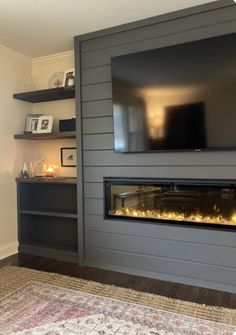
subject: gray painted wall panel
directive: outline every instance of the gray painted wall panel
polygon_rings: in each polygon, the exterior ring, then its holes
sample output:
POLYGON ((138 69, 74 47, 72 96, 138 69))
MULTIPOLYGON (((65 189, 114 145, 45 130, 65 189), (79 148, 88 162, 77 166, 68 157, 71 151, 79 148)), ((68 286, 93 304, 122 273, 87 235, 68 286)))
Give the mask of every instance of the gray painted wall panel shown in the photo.
POLYGON ((225 152, 128 154, 117 154, 113 152, 113 133, 111 75, 110 69, 111 57, 185 42, 229 33, 236 32, 236 6, 223 3, 217 2, 210 6, 202 7, 199 12, 193 9, 178 13, 174 13, 156 19, 145 20, 145 26, 133 24, 126 26, 126 30, 118 32, 108 29, 103 35, 99 34, 81 42, 77 39, 78 54, 77 58, 83 70, 80 80, 83 103, 81 107, 83 138, 83 154, 79 162, 79 168, 83 177, 84 201, 84 222, 80 221, 79 228, 80 233, 84 230, 85 241, 80 240, 80 249, 82 255, 85 248, 85 257, 80 259, 87 264, 139 274, 140 273, 168 280, 178 280, 185 283, 200 285, 222 289, 235 292, 236 274, 236 232, 188 227, 175 225, 146 223, 103 219, 103 177, 113 176, 120 177, 187 178, 236 179, 236 153, 232 151, 225 152))
POLYGON ((88 134, 99 134, 109 133, 113 132, 113 121, 112 117, 107 117, 103 118, 96 118, 86 119, 82 120, 83 126, 83 135, 88 134))
POLYGON ((103 220, 103 216, 93 215, 87 215, 85 216, 86 220, 86 229, 89 231, 108 232, 113 233, 122 234, 126 233, 128 235, 154 238, 163 240, 191 242, 196 243, 211 245, 225 246, 229 247, 236 248, 236 232, 232 233, 231 231, 216 230, 212 229, 204 229, 192 227, 187 228, 176 224, 171 225, 165 224, 149 224, 140 222, 132 221, 107 220, 103 220))
POLYGON ((228 7, 223 10, 216 9, 215 11, 212 11, 210 17, 208 12, 190 16, 183 17, 179 18, 174 21, 167 20, 166 22, 159 23, 155 25, 150 25, 133 30, 128 31, 124 34, 123 32, 114 34, 99 38, 100 39, 94 39, 83 42, 82 48, 82 52, 95 51, 93 50, 99 49, 108 48, 115 45, 120 45, 126 43, 130 44, 136 41, 144 40, 148 37, 149 38, 154 38, 156 37, 170 34, 171 35, 184 30, 189 29, 195 29, 203 26, 207 26, 214 25, 217 23, 224 22, 225 17, 227 17, 227 20, 235 20, 235 13, 232 9, 232 7, 228 7))
MULTIPOLYGON (((113 133, 111 134, 104 134, 84 135, 83 138, 83 146, 85 151, 88 150, 101 150, 113 149, 114 145, 114 138, 113 133)), ((98 152, 96 151, 96 155, 98 152)))
POLYGON ((84 86, 82 88, 82 100, 83 102, 87 101, 102 100, 107 99, 111 99, 112 97, 112 88, 111 83, 98 83, 100 84, 96 84, 84 86))
POLYGON ((147 154, 145 153, 126 154, 122 153, 116 153, 112 150, 108 151, 98 151, 92 151, 84 152, 84 166, 93 166, 96 160, 96 166, 134 166, 138 165, 149 166, 164 166, 168 165, 175 166, 208 166, 217 165, 236 166, 236 151, 214 152, 204 152, 166 153, 153 153, 149 155, 147 161, 147 154))
POLYGON ((141 254, 128 253, 115 251, 114 250, 86 247, 86 256, 89 261, 94 261, 117 265, 119 266, 132 267, 138 269, 149 271, 155 271, 167 274, 171 274, 186 277, 200 279, 208 281, 216 281, 220 283, 231 284, 236 282, 236 273, 235 269, 218 266, 213 265, 190 262, 179 260, 165 259, 152 256, 148 256, 141 254))
POLYGON ((163 36, 151 39, 144 40, 133 43, 110 47, 110 48, 98 50, 91 52, 84 53, 82 59, 82 69, 99 66, 109 65, 111 61, 111 57, 142 51, 169 46, 171 45, 185 43, 190 41, 203 39, 212 36, 218 36, 224 34, 226 28, 228 32, 235 32, 235 22, 230 22, 224 24, 213 26, 208 26, 206 30, 206 28, 200 28, 196 30, 192 30, 184 31, 178 34, 176 33, 172 35, 163 36))
POLYGON ((105 167, 97 167, 95 161, 93 167, 84 167, 84 181, 89 182, 102 182, 104 177, 117 177, 152 178, 187 178, 220 179, 234 179, 235 177, 236 167, 214 166, 210 167, 200 166, 193 167, 185 166, 186 167, 178 166, 173 167, 171 166, 159 166, 155 167, 151 166, 139 166, 105 167))
POLYGON ((157 271, 146 271, 141 269, 137 269, 132 267, 128 267, 111 264, 96 261, 92 261, 85 259, 84 265, 97 268, 99 263, 99 268, 113 271, 126 273, 134 275, 157 279, 164 281, 180 283, 188 285, 193 282, 195 286, 202 287, 210 287, 208 288, 228 292, 232 292, 236 294, 235 285, 228 284, 224 284, 214 281, 208 281, 200 279, 173 275, 174 274, 167 274, 161 273, 157 271))
POLYGON ((83 81, 83 85, 94 84, 104 82, 111 82, 111 75, 110 66, 108 65, 109 66, 104 66, 88 69, 83 70, 82 73, 83 81))
POLYGON ((216 260, 214 255, 218 254, 217 265, 220 265, 224 267, 236 267, 236 258, 233 256, 231 248, 212 245, 196 244, 187 242, 179 241, 162 240, 160 239, 128 235, 120 234, 86 231, 86 246, 94 248, 103 248, 106 244, 106 248, 117 251, 155 256, 170 259, 179 259, 194 262, 208 264, 215 264, 216 260), (188 249, 189 253, 186 253, 186 249, 188 249))
POLYGON ((102 100, 98 101, 86 102, 82 103, 82 118, 91 118, 95 117, 112 116, 112 99, 107 99, 109 100, 102 100))
POLYGON ((103 200, 101 199, 89 199, 85 198, 84 200, 84 204, 85 208, 84 207, 85 214, 103 215, 103 200))
POLYGON ((87 198, 103 199, 103 184, 101 183, 84 183, 84 197, 87 198))

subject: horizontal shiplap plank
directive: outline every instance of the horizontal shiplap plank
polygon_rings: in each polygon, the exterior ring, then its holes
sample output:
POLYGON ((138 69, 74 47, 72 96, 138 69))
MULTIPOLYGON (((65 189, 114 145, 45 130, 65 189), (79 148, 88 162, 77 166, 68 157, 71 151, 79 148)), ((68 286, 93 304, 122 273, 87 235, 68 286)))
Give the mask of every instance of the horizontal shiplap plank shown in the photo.
POLYGON ((83 138, 83 149, 86 150, 104 150, 113 149, 114 145, 114 143, 113 134, 95 134, 91 135, 84 135, 83 138))
POLYGON ((102 100, 107 99, 111 99, 112 97, 112 87, 111 82, 107 82, 109 83, 102 83, 84 86, 82 88, 82 100, 83 102, 87 101, 102 100))
POLYGON ((97 248, 86 247, 85 249, 86 259, 89 261, 105 263, 120 266, 148 271, 156 272, 203 280, 235 285, 236 281, 236 269, 212 265, 185 261, 175 260, 144 255, 97 248))
POLYGON ((184 241, 190 243, 197 243, 211 245, 217 245, 221 246, 232 247, 232 251, 234 251, 236 247, 236 231, 230 231, 189 227, 185 227, 175 224, 159 224, 143 222, 123 220, 104 220, 102 215, 89 215, 85 215, 86 225, 86 229, 91 231, 106 232, 117 234, 124 234, 135 236, 148 237, 166 240, 179 241, 184 241))
POLYGON ((87 198, 95 198, 102 199, 103 197, 103 184, 101 183, 84 183, 84 197, 87 198))
POLYGON ((202 166, 174 166, 176 167, 168 166, 125 166, 113 167, 115 166, 107 167, 84 167, 84 182, 103 182, 103 177, 110 177, 145 178, 186 178, 213 179, 236 179, 236 168, 233 166, 208 166, 210 167, 202 166))
POLYGON ((85 198, 84 201, 84 210, 85 214, 102 215, 103 213, 103 199, 89 199, 85 198))
MULTIPOLYGON (((213 245, 195 244, 181 241, 181 242, 157 239, 153 238, 120 234, 107 233, 90 231, 86 231, 85 238, 85 243, 86 247, 102 248, 124 252, 142 254, 149 256, 153 256, 174 259, 184 260, 194 262, 230 267, 236 267, 236 258, 235 258, 231 248, 213 245)), ((235 252, 236 254, 236 247, 235 252)))
POLYGON ((108 117, 104 118, 96 118, 86 119, 82 120, 83 126, 83 135, 88 134, 102 134, 109 133, 113 132, 113 118, 111 117, 108 117))
POLYGON ((131 153, 133 154, 115 153, 113 150, 99 151, 92 151, 84 152, 84 166, 136 166, 140 165, 149 166, 160 166, 164 165, 177 166, 198 166, 224 165, 228 166, 231 165, 236 167, 236 151, 214 152, 187 152, 177 153, 173 152, 151 153, 131 153))
POLYGON ((160 36, 172 34, 185 30, 190 29, 195 29, 201 27, 205 25, 208 26, 212 24, 214 25, 217 23, 224 22, 225 18, 228 20, 236 19, 235 8, 230 7, 222 9, 211 11, 210 16, 208 10, 206 13, 202 13, 185 17, 181 17, 172 21, 168 20, 165 22, 159 22, 156 24, 151 24, 151 25, 129 30, 125 32, 117 33, 94 39, 82 42, 82 52, 92 51, 97 49, 106 48, 116 45, 120 45, 126 43, 142 40, 147 38, 154 38, 160 36))
POLYGON ((82 105, 82 118, 105 117, 103 116, 112 116, 113 112, 112 105, 112 99, 106 99, 108 100, 103 100, 87 102, 83 102, 82 105))
POLYGON ((204 28, 200 28, 195 30, 189 30, 171 35, 157 37, 157 38, 141 40, 142 41, 115 46, 105 49, 101 49, 96 51, 83 53, 81 61, 82 69, 93 67, 102 66, 111 64, 111 57, 153 49, 158 48, 179 44, 202 39, 212 36, 217 36, 236 31, 235 25, 235 21, 224 23, 217 25, 209 26, 208 29, 204 28))
POLYGON ((94 84, 111 81, 111 70, 109 65, 107 65, 103 66, 89 69, 84 69, 82 72, 82 85, 94 84))

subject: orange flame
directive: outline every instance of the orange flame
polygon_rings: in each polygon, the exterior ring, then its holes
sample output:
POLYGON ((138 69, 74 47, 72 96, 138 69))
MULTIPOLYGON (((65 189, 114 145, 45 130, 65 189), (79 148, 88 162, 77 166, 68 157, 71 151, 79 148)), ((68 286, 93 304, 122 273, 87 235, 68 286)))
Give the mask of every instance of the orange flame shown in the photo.
POLYGON ((126 208, 121 208, 123 209, 111 210, 109 213, 110 215, 119 216, 135 217, 142 218, 161 219, 165 220, 184 221, 201 223, 216 224, 232 225, 236 225, 236 213, 233 214, 229 220, 225 218, 220 214, 215 216, 205 216, 201 214, 191 214, 187 215, 183 213, 153 210, 141 210, 133 208, 126 208))

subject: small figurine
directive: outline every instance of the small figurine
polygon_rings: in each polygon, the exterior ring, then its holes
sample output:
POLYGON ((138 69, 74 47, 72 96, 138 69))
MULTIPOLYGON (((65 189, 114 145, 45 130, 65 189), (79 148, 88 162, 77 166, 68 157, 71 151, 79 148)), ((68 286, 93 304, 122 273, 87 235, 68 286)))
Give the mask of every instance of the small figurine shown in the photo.
POLYGON ((22 171, 21 172, 21 176, 24 178, 29 178, 29 174, 27 168, 27 166, 26 162, 24 162, 22 171))
POLYGON ((54 82, 54 86, 57 88, 58 88, 62 86, 62 82, 59 78, 54 82))
POLYGON ((32 162, 31 161, 29 168, 29 174, 28 172, 29 178, 33 178, 35 174, 34 171, 34 167, 32 162))

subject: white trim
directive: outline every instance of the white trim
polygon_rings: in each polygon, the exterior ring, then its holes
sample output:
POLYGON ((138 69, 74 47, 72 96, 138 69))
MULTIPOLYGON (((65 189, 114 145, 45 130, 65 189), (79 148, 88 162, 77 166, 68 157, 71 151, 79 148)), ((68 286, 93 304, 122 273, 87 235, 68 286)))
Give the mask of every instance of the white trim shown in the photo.
POLYGON ((46 56, 32 58, 32 62, 33 64, 38 63, 45 62, 49 62, 57 60, 64 58, 70 57, 72 56, 73 58, 74 54, 74 50, 70 50, 70 51, 58 53, 46 56))
POLYGON ((25 61, 31 63, 32 61, 32 59, 31 58, 24 55, 12 49, 8 48, 3 45, 0 44, 0 51, 5 53, 6 54, 14 56, 20 58, 25 61))
POLYGON ((18 252, 17 248, 18 250, 18 243, 16 242, 11 242, 13 243, 9 243, 4 245, 0 247, 0 260, 7 257, 17 253, 18 252))

